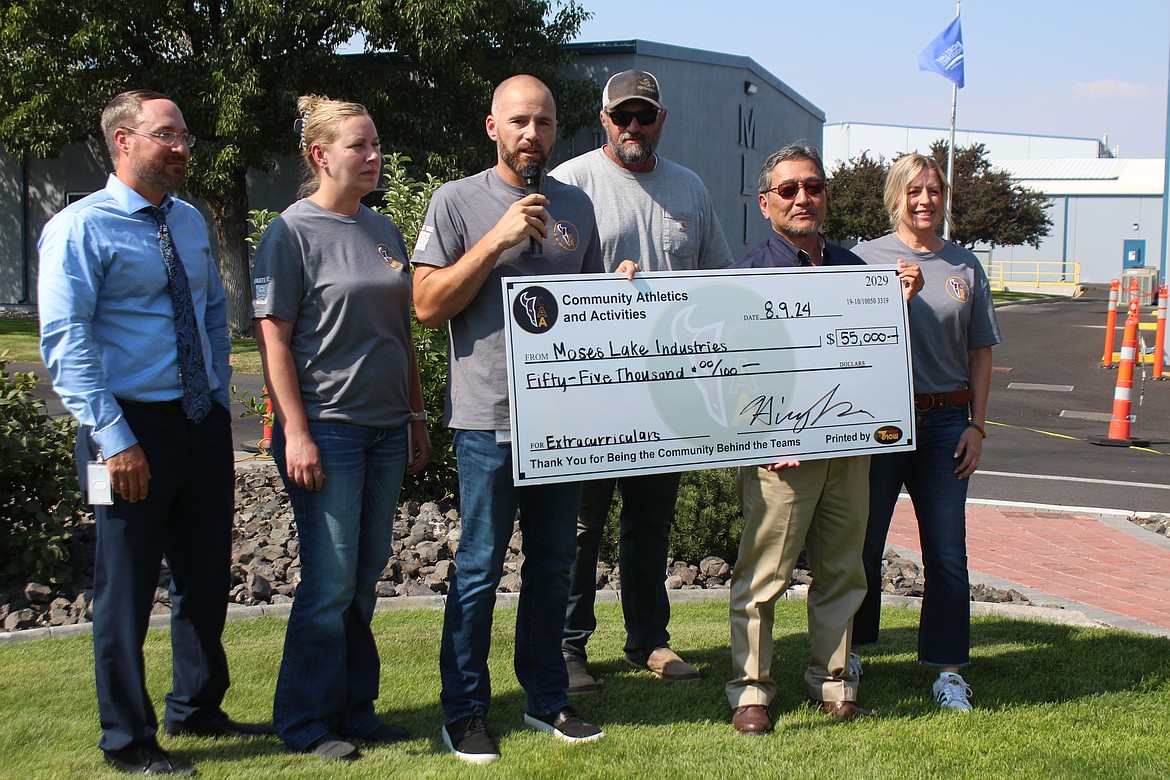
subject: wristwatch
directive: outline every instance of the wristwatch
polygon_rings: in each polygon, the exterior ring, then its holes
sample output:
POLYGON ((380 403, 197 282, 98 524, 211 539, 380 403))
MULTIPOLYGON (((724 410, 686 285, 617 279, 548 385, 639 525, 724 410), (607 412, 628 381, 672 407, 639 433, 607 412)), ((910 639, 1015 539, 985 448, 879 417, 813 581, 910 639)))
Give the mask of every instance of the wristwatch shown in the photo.
POLYGON ((428 413, 424 410, 422 411, 411 411, 411 422, 425 422, 429 420, 428 413))

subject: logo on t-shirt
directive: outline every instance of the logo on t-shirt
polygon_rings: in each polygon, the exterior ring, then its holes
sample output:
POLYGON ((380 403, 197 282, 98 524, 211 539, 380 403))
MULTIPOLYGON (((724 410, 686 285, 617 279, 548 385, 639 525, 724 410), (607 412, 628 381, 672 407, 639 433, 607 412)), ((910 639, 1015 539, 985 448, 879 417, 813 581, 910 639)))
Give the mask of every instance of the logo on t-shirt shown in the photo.
POLYGON ((545 288, 538 286, 530 286, 521 290, 514 300, 513 307, 513 316, 517 324, 525 331, 534 334, 542 334, 551 329, 556 322, 558 315, 558 306, 554 295, 545 288))
POLYGON ((414 253, 424 252, 426 249, 434 230, 433 226, 429 225, 424 225, 420 230, 416 242, 414 253))
POLYGON ((254 304, 263 304, 267 302, 269 287, 271 281, 271 277, 258 277, 253 279, 254 295, 254 304))
POLYGON ((567 251, 572 251, 576 250, 580 242, 578 229, 570 222, 563 220, 559 220, 554 223, 552 230, 552 234, 556 242, 559 246, 567 251))
POLYGON ((394 257, 393 253, 389 245, 382 243, 376 244, 376 251, 381 262, 388 268, 392 270, 398 270, 403 267, 403 263, 394 257))
POLYGON ((946 280, 946 288, 949 295, 959 302, 966 303, 970 297, 970 290, 966 282, 963 278, 956 276, 952 276, 946 280))

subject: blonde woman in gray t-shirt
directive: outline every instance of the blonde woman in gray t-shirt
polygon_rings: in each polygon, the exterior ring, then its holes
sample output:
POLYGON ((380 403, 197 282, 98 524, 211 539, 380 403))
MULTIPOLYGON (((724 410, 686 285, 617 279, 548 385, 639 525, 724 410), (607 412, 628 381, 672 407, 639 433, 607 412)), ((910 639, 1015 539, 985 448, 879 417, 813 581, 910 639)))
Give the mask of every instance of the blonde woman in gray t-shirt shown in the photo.
MULTIPOLYGON (((971 690, 960 673, 970 660, 969 584, 965 546, 965 506, 968 478, 980 465, 994 345, 1002 341, 986 276, 974 253, 937 235, 946 213, 948 183, 936 160, 913 153, 895 160, 887 176, 884 199, 894 231, 881 238, 860 244, 853 251, 870 264, 891 264, 903 259, 920 265, 925 287, 909 305, 918 443, 915 452, 873 455, 870 472, 870 509, 863 557, 868 583, 868 595, 854 618, 853 646, 860 647, 877 642, 880 616, 882 558, 889 526, 901 487, 910 495, 918 522, 926 583, 919 632, 919 663, 936 667, 939 674, 932 687, 933 698, 944 710, 969 711, 971 690)), ((852 653, 850 663, 860 672, 860 656, 852 653)))
POLYGON ((274 704, 274 728, 289 749, 347 761, 360 757, 354 741, 393 742, 408 738, 405 729, 381 721, 372 706, 378 694, 379 657, 370 626, 377 583, 389 557, 393 520, 404 472, 421 471, 430 452, 417 365, 410 330, 411 281, 402 234, 389 219, 360 204, 378 184, 382 161, 376 127, 362 105, 304 96, 299 101, 302 154, 309 174, 299 199, 269 226, 258 248, 254 276, 254 323, 274 412, 273 454, 292 503, 300 543, 301 577, 289 620, 274 704))

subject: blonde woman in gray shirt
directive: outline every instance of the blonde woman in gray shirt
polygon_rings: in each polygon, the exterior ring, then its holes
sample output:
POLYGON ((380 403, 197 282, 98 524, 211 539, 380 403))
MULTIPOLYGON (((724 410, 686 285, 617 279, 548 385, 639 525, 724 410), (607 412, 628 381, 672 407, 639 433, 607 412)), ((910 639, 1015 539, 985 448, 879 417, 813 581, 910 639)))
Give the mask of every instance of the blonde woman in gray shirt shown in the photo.
POLYGON ((389 557, 392 528, 403 474, 421 470, 430 454, 419 377, 410 331, 411 282, 402 235, 393 223, 360 203, 378 184, 382 161, 376 127, 362 105, 309 96, 299 100, 302 153, 308 173, 301 198, 268 227, 258 248, 254 276, 254 323, 274 412, 273 454, 292 503, 300 544, 301 576, 289 621, 274 705, 274 727, 289 749, 347 761, 361 756, 354 742, 395 742, 408 737, 404 729, 381 721, 372 705, 378 694, 379 657, 370 626, 377 583, 389 557))
MULTIPOLYGON (((876 643, 879 629, 882 556, 895 504, 903 485, 911 497, 919 528, 926 584, 920 623, 918 649, 919 663, 936 667, 939 674, 932 687, 933 698, 944 709, 969 712, 971 690, 960 673, 970 660, 969 582, 965 546, 965 508, 968 480, 980 464, 992 367, 992 346, 1002 341, 985 272, 972 252, 937 235, 946 213, 948 183, 937 161, 919 154, 908 154, 893 163, 887 176, 884 198, 894 232, 853 248, 869 264, 912 262, 920 265, 925 287, 909 305, 918 443, 914 452, 873 455, 870 472, 870 511, 863 557, 868 583, 867 597, 854 617, 854 648, 876 643)), ((849 661, 860 671, 860 656, 854 653, 849 661)))

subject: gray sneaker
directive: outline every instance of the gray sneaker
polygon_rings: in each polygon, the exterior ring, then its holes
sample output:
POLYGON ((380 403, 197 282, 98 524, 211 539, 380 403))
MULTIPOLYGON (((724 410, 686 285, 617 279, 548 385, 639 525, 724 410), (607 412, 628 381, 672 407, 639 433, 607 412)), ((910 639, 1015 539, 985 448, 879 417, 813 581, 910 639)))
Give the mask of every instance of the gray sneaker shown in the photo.
POLYGON ((543 715, 538 715, 530 713, 525 713, 525 722, 536 729, 553 734, 557 738, 570 743, 576 743, 594 741, 604 736, 604 732, 597 726, 581 717, 572 707, 567 706, 556 711, 543 715))
POLYGON ((568 686, 565 693, 576 694, 595 692, 599 690, 599 682, 589 673, 585 662, 578 657, 566 654, 564 659, 568 675, 568 686))
POLYGON ((329 732, 310 744, 304 751, 321 757, 345 761, 353 761, 361 758, 361 753, 355 745, 333 732, 329 732))

